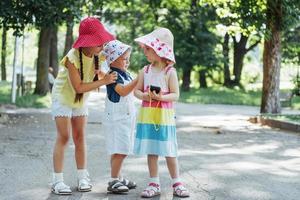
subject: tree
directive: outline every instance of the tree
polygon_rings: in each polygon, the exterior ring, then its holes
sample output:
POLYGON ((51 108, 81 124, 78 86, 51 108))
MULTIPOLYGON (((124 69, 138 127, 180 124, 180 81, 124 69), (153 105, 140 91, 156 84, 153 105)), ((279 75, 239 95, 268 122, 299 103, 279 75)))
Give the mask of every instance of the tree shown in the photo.
POLYGON ((34 92, 36 94, 42 95, 46 95, 49 89, 48 78, 48 69, 50 62, 50 45, 52 28, 48 27, 44 27, 40 29, 39 41, 38 46, 39 46, 38 50, 37 71, 36 82, 36 86, 34 92))
POLYGON ((66 31, 65 44, 63 56, 64 54, 65 56, 72 47, 72 45, 74 41, 73 36, 73 32, 74 20, 72 16, 69 16, 66 21, 67 30, 66 31))
POLYGON ((299 47, 300 39, 300 24, 297 23, 295 27, 296 28, 292 28, 285 31, 282 39, 282 57, 284 62, 289 63, 293 63, 297 65, 300 65, 300 45, 299 47))
POLYGON ((261 108, 261 113, 280 113, 281 111, 279 92, 280 77, 281 57, 280 48, 281 50, 281 37, 282 31, 289 28, 297 23, 299 19, 300 9, 300 5, 299 1, 293 0, 267 0, 266 23, 266 30, 267 28, 266 36, 264 44, 263 63, 263 88, 261 108))
POLYGON ((53 69, 54 76, 56 77, 58 72, 58 50, 57 43, 58 39, 57 37, 58 27, 56 26, 55 25, 51 31, 50 36, 50 51, 49 64, 53 69))
POLYGON ((189 1, 186 1, 177 7, 172 4, 167 5, 168 12, 165 16, 165 22, 167 27, 170 27, 175 37, 175 51, 178 65, 181 70, 182 68, 182 91, 189 91, 191 79, 190 75, 193 70, 197 70, 199 74, 199 79, 200 87, 207 87, 206 79, 208 71, 217 67, 217 59, 214 53, 217 41, 217 37, 210 29, 215 21, 215 13, 211 6, 205 5, 200 5, 200 1, 196 0, 189 1))
POLYGON ((223 49, 224 81, 224 85, 229 87, 236 86, 241 86, 241 79, 243 67, 243 62, 246 54, 254 48, 260 43, 262 30, 264 7, 264 0, 250 0, 246 1, 236 0, 205 0, 202 2, 212 5, 216 10, 218 16, 218 20, 225 28, 225 32, 223 36, 224 37, 222 45, 223 49), (231 36, 233 41, 233 81, 231 78, 231 74, 229 68, 229 36, 231 36))
POLYGON ((26 25, 32 20, 31 15, 26 12, 24 6, 17 1, 3 0, 1 1, 0 2, 0 25, 2 28, 2 38, 1 59, 1 78, 2 80, 6 80, 6 52, 7 32, 10 28, 14 30, 14 36, 18 35, 18 36, 22 35, 22 33, 26 25))
POLYGON ((42 1, 29 0, 23 2, 24 7, 26 7, 28 13, 31 13, 35 20, 33 22, 36 27, 40 30, 38 48, 38 54, 36 82, 36 87, 34 91, 35 94, 44 95, 49 91, 48 76, 48 68, 50 64, 53 65, 55 71, 57 72, 57 45, 55 44, 57 40, 57 26, 68 20, 70 15, 79 17, 78 13, 82 11, 82 6, 85 2, 84 0, 75 2, 71 0, 59 1, 52 0, 42 1), (78 6, 76 9, 73 7, 78 6), (72 13, 73 10, 76 13, 72 13), (72 7, 72 9, 69 8, 72 7))
POLYGON ((63 17, 66 24, 67 30, 66 28, 65 45, 63 55, 66 55, 71 48, 74 41, 73 35, 73 31, 74 23, 80 20, 83 10, 89 10, 86 12, 91 13, 95 13, 95 11, 93 9, 92 11, 89 9, 95 8, 99 8, 103 7, 100 5, 104 2, 102 1, 96 1, 98 2, 92 1, 96 3, 92 6, 84 6, 85 2, 84 0, 72 1, 68 0, 70 1, 65 1, 64 16, 65 17, 63 17))
POLYGON ((1 57, 1 79, 2 81, 6 81, 7 77, 6 70, 6 49, 7 29, 5 25, 3 25, 2 32, 2 40, 1 57))

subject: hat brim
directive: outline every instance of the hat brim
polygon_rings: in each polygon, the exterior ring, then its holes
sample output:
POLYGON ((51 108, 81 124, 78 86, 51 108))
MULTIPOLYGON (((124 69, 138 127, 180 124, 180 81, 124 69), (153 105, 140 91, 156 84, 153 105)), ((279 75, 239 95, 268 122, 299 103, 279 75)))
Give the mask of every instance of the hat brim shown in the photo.
POLYGON ((111 34, 107 32, 104 32, 103 34, 96 37, 93 35, 82 35, 79 37, 77 39, 74 43, 73 46, 73 48, 88 47, 94 47, 101 46, 106 43, 110 41, 115 39, 115 37, 111 34))
POLYGON ((159 57, 167 59, 174 63, 176 63, 174 53, 170 54, 169 56, 165 56, 163 52, 162 51, 158 51, 158 50, 152 47, 149 41, 157 39, 155 38, 150 34, 152 33, 145 35, 137 38, 133 40, 143 47, 146 46, 154 50, 155 52, 159 57))

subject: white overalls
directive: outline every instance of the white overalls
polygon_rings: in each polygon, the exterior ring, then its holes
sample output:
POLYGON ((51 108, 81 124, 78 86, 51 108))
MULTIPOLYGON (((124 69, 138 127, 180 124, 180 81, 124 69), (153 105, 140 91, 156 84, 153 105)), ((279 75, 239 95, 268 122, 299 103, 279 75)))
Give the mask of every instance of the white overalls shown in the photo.
MULTIPOLYGON (((106 136, 106 148, 109 155, 119 153, 117 154, 122 154, 127 155, 132 154, 133 146, 134 135, 136 114, 136 110, 134 104, 134 100, 133 91, 126 96, 120 96, 120 101, 116 103, 112 102, 106 96, 105 107, 104 128, 106 136)), ((125 80, 122 76, 123 81, 125 86, 132 81, 125 80)))

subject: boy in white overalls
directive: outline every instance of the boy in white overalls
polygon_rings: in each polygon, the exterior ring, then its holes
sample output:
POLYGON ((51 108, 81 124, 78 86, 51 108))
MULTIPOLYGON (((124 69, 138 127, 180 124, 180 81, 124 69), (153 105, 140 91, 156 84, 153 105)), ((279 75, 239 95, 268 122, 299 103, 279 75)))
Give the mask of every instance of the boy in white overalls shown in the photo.
POLYGON ((137 83, 137 78, 133 80, 127 71, 131 51, 131 47, 117 40, 113 40, 106 45, 103 51, 106 56, 106 60, 110 70, 118 73, 118 77, 116 83, 107 85, 107 96, 105 106, 104 128, 106 135, 106 146, 108 153, 111 157, 111 180, 109 181, 107 191, 114 193, 127 193, 131 189, 136 188, 136 183, 123 178, 120 173, 123 161, 127 155, 132 154, 135 123, 135 115, 134 98, 132 92, 137 83))

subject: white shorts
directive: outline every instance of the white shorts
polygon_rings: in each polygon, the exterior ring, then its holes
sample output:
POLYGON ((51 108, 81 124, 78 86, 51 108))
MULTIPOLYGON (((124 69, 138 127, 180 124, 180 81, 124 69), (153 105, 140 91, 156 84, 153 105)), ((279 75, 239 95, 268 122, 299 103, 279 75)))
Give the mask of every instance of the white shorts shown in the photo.
POLYGON ((59 100, 55 99, 53 99, 52 102, 51 113, 52 111, 52 118, 54 121, 56 117, 66 117, 70 118, 78 116, 88 116, 88 108, 86 105, 82 105, 84 106, 80 108, 73 108, 66 106, 68 105, 63 105, 59 100))

